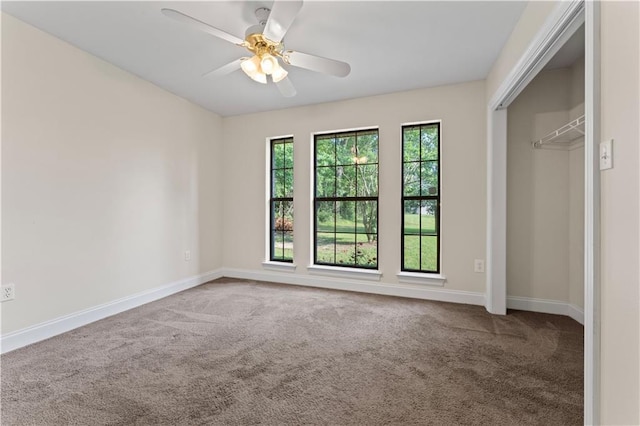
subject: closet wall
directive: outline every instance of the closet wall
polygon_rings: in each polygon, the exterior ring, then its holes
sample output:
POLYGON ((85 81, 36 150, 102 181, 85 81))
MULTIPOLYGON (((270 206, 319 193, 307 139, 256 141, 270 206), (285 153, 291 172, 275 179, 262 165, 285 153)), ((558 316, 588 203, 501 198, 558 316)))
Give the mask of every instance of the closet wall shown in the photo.
MULTIPOLYGON (((583 306, 583 214, 584 157, 583 138, 574 139, 570 142, 545 144, 542 148, 533 148, 532 142, 540 139, 584 113, 584 57, 570 67, 542 71, 508 108, 507 197, 507 297, 557 301, 572 305, 580 311, 583 306)), ((580 133, 572 132, 574 137, 580 133)))

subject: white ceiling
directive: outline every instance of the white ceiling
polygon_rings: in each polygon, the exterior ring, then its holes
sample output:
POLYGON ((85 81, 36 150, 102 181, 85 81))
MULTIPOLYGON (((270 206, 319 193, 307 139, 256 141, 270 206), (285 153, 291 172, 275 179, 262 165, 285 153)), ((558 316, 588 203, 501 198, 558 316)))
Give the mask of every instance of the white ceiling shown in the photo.
POLYGON ((92 1, 80 2, 3 2, 2 10, 136 75, 223 116, 236 115, 476 80, 485 78, 524 9, 526 2, 502 1, 414 1, 410 2, 390 1, 359 2, 333 1, 306 1, 285 38, 286 48, 349 62, 352 68, 351 74, 344 79, 288 66, 290 79, 298 91, 294 98, 283 98, 273 84, 263 85, 252 81, 239 70, 227 76, 203 78, 202 74, 247 54, 242 48, 169 19, 159 11, 163 7, 173 8, 242 38, 247 27, 257 24, 254 12, 257 7, 271 7, 272 1, 159 2, 92 1))

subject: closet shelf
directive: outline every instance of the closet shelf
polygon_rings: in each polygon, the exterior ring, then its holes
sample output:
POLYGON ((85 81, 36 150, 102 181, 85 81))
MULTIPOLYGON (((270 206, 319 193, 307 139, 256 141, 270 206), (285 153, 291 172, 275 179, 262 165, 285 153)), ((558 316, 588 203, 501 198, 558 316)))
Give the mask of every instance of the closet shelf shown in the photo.
POLYGON ((532 142, 533 148, 558 147, 556 148, 569 147, 575 140, 584 136, 584 130, 585 116, 581 114, 581 116, 573 120, 538 140, 532 142))

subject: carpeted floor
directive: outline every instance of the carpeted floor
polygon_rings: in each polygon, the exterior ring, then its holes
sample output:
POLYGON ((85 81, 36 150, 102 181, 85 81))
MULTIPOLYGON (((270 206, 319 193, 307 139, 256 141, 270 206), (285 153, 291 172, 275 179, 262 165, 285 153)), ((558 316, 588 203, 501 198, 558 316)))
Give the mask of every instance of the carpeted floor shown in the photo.
POLYGON ((466 424, 508 425, 531 424, 559 425, 582 424, 583 356, 582 326, 567 317, 512 311, 505 317, 491 316, 481 307, 226 279, 221 279, 1 356, 1 425, 243 425, 254 424, 291 425, 466 424))

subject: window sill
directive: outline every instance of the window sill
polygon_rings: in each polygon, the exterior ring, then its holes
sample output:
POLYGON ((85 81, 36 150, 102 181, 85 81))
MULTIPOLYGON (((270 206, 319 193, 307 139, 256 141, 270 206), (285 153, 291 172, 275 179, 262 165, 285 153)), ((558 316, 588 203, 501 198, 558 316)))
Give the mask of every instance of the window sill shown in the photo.
POLYGON ((379 281, 382 275, 382 273, 378 270, 355 268, 351 268, 317 265, 310 265, 306 268, 311 274, 354 279, 362 279, 372 281, 379 281))
POLYGON ((398 272, 397 275, 399 283, 418 284, 443 287, 446 280, 446 277, 440 274, 427 273, 405 272, 398 272))
POLYGON ((277 271, 294 272, 297 267, 295 263, 283 262, 267 261, 262 262, 263 269, 277 271))

